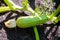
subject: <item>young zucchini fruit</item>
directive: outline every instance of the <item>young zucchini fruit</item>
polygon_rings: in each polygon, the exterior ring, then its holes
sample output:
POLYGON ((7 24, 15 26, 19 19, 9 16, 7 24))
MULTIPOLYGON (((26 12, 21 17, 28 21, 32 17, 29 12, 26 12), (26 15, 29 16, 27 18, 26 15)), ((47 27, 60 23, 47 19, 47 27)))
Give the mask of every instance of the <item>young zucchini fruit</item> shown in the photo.
POLYGON ((21 28, 26 28, 30 27, 41 24, 46 23, 44 22, 48 21, 48 17, 46 15, 42 15, 39 17, 35 16, 31 16, 19 17, 16 22, 16 25, 21 28))

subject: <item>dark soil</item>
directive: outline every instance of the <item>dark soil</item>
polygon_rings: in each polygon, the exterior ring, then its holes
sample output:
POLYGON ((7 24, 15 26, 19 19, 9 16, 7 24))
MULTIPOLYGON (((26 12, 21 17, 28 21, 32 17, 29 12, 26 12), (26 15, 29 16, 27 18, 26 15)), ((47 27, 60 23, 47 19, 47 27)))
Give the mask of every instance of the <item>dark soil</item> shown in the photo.
MULTIPOLYGON (((2 14, 0 14, 0 40, 35 40, 35 37, 34 32, 32 27, 30 28, 23 29, 21 28, 15 27, 17 28, 10 29, 5 27, 4 22, 8 20, 9 19, 16 18, 20 16, 27 16, 29 14, 27 14, 22 11, 17 10, 16 12, 10 11, 11 12, 6 12, 2 14), (19 15, 16 14, 17 12, 18 14, 19 15), (12 15, 13 15, 13 16, 12 17, 12 15)), ((57 40, 57 36, 58 38, 60 34, 60 22, 56 23, 58 24, 45 24, 37 26, 39 33, 40 39, 43 40, 57 40), (49 29, 48 30, 48 28, 49 28, 49 29)), ((30 2, 31 7, 34 9, 35 6, 31 4, 35 4, 34 1, 35 0, 32 0, 32 2, 29 0, 30 2)), ((2 1, 4 0, 0 0, 0 6, 6 6, 6 4, 2 1)), ((49 21, 49 23, 50 23, 50 22, 49 21)))

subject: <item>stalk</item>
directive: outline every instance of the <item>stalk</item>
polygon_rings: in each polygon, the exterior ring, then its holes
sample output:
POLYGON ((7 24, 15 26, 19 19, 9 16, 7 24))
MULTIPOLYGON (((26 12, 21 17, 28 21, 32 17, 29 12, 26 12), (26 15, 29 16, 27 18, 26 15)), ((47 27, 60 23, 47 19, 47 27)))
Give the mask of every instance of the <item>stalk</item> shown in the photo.
POLYGON ((0 13, 10 11, 10 8, 8 7, 0 7, 0 13))
POLYGON ((34 31, 36 40, 40 40, 37 28, 36 26, 33 27, 34 31))
POLYGON ((55 12, 52 13, 50 17, 50 19, 54 19, 52 18, 57 15, 60 11, 60 4, 57 9, 56 8, 55 12))
POLYGON ((57 20, 60 20, 60 14, 57 18, 57 20))
POLYGON ((56 19, 57 20, 54 20, 56 24, 59 20, 60 22, 60 14, 56 19))
POLYGON ((31 8, 26 9, 30 12, 31 12, 31 14, 35 15, 35 11, 31 8))
POLYGON ((12 11, 15 11, 16 9, 14 5, 16 5, 10 0, 4 0, 4 1, 12 11))
MULTIPOLYGON (((32 16, 34 16, 40 17, 40 15, 31 8, 28 8, 27 11, 32 12, 30 13, 34 15, 32 16)), ((41 12, 40 14, 42 15, 41 12)))

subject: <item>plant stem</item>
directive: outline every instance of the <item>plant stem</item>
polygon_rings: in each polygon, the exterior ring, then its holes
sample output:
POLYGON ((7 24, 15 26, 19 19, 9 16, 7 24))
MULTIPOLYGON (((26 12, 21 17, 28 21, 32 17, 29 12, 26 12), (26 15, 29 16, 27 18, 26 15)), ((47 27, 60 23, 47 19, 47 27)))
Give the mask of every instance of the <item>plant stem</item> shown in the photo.
POLYGON ((36 40, 40 40, 37 28, 36 26, 33 27, 34 31, 36 40))
POLYGON ((15 11, 16 9, 14 5, 16 5, 10 0, 4 0, 4 1, 12 11, 15 11))
POLYGON ((35 15, 35 11, 31 8, 29 7, 27 10, 30 12, 34 15, 35 15))
POLYGON ((8 7, 0 7, 0 13, 8 11, 10 11, 10 8, 8 7))
POLYGON ((31 8, 26 9, 30 12, 32 12, 30 13, 34 15, 32 16, 35 16, 40 17, 38 13, 37 13, 31 8))
POLYGON ((60 14, 57 18, 57 20, 60 20, 60 14))
POLYGON ((60 15, 55 19, 57 20, 53 20, 57 23, 59 20, 60 22, 60 15))
POLYGON ((56 9, 54 13, 51 14, 50 19, 54 19, 52 18, 57 15, 60 11, 60 4, 57 9, 56 9))

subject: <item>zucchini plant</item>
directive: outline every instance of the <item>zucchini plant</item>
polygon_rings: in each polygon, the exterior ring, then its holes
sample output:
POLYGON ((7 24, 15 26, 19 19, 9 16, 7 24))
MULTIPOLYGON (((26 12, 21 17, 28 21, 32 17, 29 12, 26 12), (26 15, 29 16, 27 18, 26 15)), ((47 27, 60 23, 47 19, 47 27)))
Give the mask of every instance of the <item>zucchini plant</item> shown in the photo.
POLYGON ((34 15, 30 16, 18 17, 17 20, 13 19, 9 20, 6 22, 4 22, 6 26, 6 27, 11 28, 13 28, 17 26, 20 28, 24 28, 33 27, 35 33, 36 39, 36 40, 40 40, 36 26, 36 25, 43 24, 50 20, 54 22, 54 23, 58 23, 56 22, 60 21, 60 14, 57 18, 56 16, 60 11, 60 4, 58 7, 51 15, 47 15, 45 12, 45 15, 42 11, 41 13, 41 9, 40 11, 36 6, 36 9, 34 10, 29 7, 29 5, 28 0, 24 0, 23 2, 23 6, 22 7, 20 6, 15 5, 17 4, 13 4, 15 3, 10 0, 4 0, 4 2, 9 6, 4 7, 0 7, 0 13, 12 10, 13 11, 20 10, 24 11, 28 11, 32 14, 34 15))
POLYGON ((33 16, 29 16, 19 17, 16 21, 16 25, 21 28, 25 28, 30 27, 41 24, 45 23, 50 20, 52 21, 56 21, 54 20, 58 18, 56 16, 60 11, 60 4, 58 7, 51 15, 47 15, 45 12, 45 14, 41 12, 42 11, 37 8, 35 9, 37 10, 34 10, 29 7, 28 0, 24 0, 23 5, 23 7, 18 6, 14 4, 15 3, 10 0, 4 0, 4 1, 8 6, 7 10, 8 9, 13 11, 17 10, 21 10, 25 11, 26 10, 30 12, 32 12, 30 13, 34 15, 33 16))

